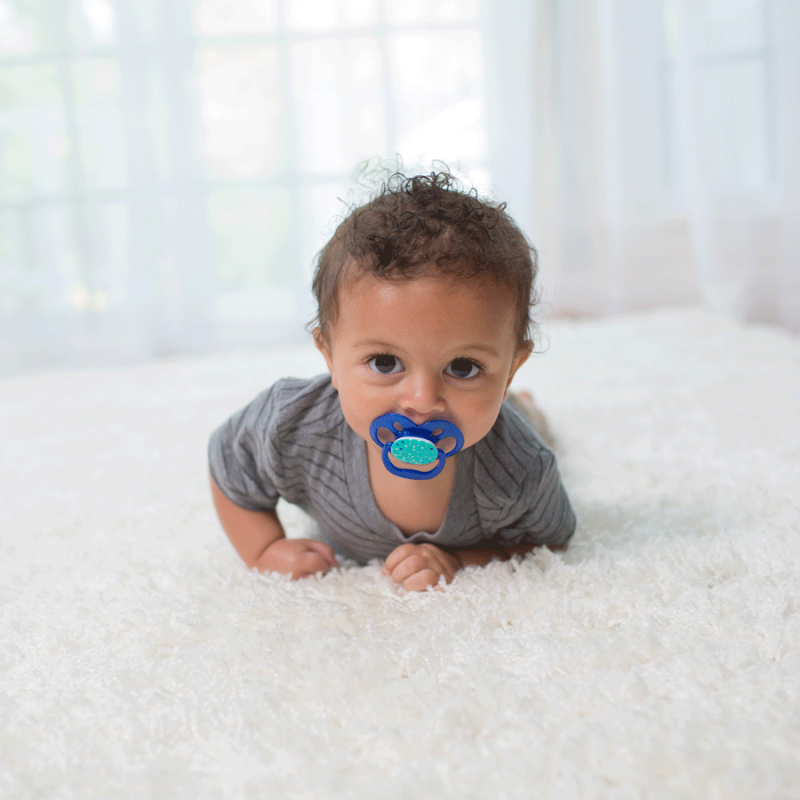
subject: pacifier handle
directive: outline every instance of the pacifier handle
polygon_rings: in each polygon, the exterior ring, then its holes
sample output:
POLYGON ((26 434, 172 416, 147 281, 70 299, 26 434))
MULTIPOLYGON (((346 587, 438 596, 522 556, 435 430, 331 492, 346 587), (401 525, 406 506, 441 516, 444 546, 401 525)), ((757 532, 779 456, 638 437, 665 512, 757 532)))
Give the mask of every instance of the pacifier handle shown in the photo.
POLYGON ((444 468, 446 459, 461 450, 464 444, 463 434, 456 425, 445 420, 431 420, 418 426, 411 419, 399 414, 390 413, 378 417, 372 423, 369 430, 371 439, 382 448, 382 461, 387 470, 396 476, 414 480, 426 480, 436 477, 444 468), (436 447, 438 463, 432 470, 424 471, 398 467, 392 463, 389 456, 393 445, 399 440, 404 438, 422 439, 429 442, 436 447), (455 446, 446 453, 436 445, 444 438, 455 438, 455 446), (383 444, 377 436, 380 429, 386 429, 396 438, 383 444))

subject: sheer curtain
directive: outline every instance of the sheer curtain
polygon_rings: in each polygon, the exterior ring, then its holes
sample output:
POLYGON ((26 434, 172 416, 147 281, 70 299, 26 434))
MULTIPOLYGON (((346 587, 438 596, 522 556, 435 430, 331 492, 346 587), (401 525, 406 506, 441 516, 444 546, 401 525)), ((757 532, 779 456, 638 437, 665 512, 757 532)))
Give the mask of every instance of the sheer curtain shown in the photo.
POLYGON ((701 303, 730 315, 800 328, 800 47, 800 4, 793 0, 175 0, 0 0, 0 368, 6 371, 52 365, 118 363, 145 357, 301 340, 311 309, 309 287, 312 260, 347 205, 360 199, 351 189, 354 166, 366 158, 402 156, 408 169, 429 168, 434 157, 508 206, 540 250, 546 312, 603 314, 670 304, 701 303))
POLYGON ((118 363, 144 357, 300 340, 312 311, 309 287, 313 257, 332 232, 338 214, 360 197, 350 189, 354 169, 363 159, 403 157, 408 170, 441 158, 472 183, 489 186, 486 123, 485 15, 476 0, 0 0, 0 368, 11 370, 62 364, 118 363))
POLYGON ((537 33, 537 110, 538 214, 542 262, 552 308, 561 312, 602 314, 666 304, 697 303, 739 319, 776 323, 800 332, 800 4, 792 0, 611 0, 577 3, 566 0, 540 2, 537 33))

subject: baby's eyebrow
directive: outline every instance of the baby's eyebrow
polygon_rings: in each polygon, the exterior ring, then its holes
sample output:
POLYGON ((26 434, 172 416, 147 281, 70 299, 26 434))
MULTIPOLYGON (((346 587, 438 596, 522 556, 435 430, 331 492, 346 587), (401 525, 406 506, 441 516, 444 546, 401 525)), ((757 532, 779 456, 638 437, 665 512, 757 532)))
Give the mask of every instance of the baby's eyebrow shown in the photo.
POLYGON ((491 356, 498 357, 499 355, 498 351, 493 347, 489 345, 481 344, 474 344, 470 345, 465 345, 462 349, 466 351, 476 351, 480 352, 485 353, 491 356))
MULTIPOLYGON (((479 343, 473 343, 471 344, 459 345, 456 349, 457 352, 462 353, 481 352, 494 357, 500 357, 497 349, 490 345, 479 343)), ((396 344, 375 340, 362 340, 355 343, 356 348, 382 349, 388 351, 394 351, 399 349, 396 344)))
POLYGON ((355 342, 354 347, 359 348, 366 348, 377 349, 392 350, 397 349, 396 346, 390 343, 374 340, 363 340, 355 342))

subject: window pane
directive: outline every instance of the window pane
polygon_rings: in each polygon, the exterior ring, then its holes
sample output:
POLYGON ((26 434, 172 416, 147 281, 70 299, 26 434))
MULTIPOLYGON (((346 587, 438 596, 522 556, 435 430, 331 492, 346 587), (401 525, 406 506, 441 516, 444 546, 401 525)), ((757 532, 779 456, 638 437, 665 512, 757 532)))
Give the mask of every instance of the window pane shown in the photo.
POLYGON ((215 239, 217 267, 217 290, 214 303, 214 316, 222 323, 274 325, 276 321, 295 321, 297 316, 297 292, 298 278, 295 253, 292 240, 292 206, 289 192, 280 188, 215 189, 211 194, 209 203, 212 231, 215 239))
POLYGON ((335 3, 328 0, 287 0, 286 9, 287 26, 294 30, 327 30, 337 27, 349 27, 371 25, 377 23, 377 0, 339 0, 335 3))
POLYGON ((483 59, 480 38, 476 31, 435 35, 396 35, 391 38, 390 49, 399 110, 398 150, 408 158, 439 158, 447 161, 467 163, 484 160, 486 153, 483 89, 483 59))
POLYGON ((290 237, 292 229, 292 211, 289 191, 277 188, 233 188, 217 189, 211 192, 209 202, 212 233, 215 239, 218 285, 223 289, 230 289, 269 285, 295 286, 297 281, 290 237))
POLYGON ((769 144, 765 91, 766 79, 761 61, 751 60, 707 68, 698 71, 699 132, 703 137, 712 185, 719 188, 754 188, 763 186, 768 182, 769 144))
POLYGON ((346 39, 305 42, 292 46, 292 61, 294 77, 293 95, 298 123, 298 155, 302 170, 324 174, 339 173, 350 170, 359 161, 384 151, 385 139, 381 61, 378 43, 373 39, 346 39))
MULTIPOLYGON (((166 42, 164 27, 165 19, 169 19, 174 12, 175 5, 164 3, 164 0, 136 0, 124 2, 117 0, 111 0, 116 15, 115 30, 120 46, 130 47, 131 45, 140 47, 146 44, 153 46, 160 42, 166 42)), ((181 2, 180 9, 185 8, 181 2)))
POLYGON ((301 242, 301 264, 306 279, 305 284, 310 286, 315 257, 321 248, 329 241, 342 219, 348 212, 348 182, 340 180, 322 184, 316 184, 303 189, 303 227, 304 235, 301 242))
MULTIPOLYGON (((154 57, 133 59, 127 57, 119 61, 119 122, 123 129, 122 138, 117 144, 120 159, 125 161, 117 167, 130 184, 139 187, 170 183, 177 178, 178 166, 175 161, 176 125, 186 125, 187 116, 178 109, 175 102, 176 90, 175 82, 168 80, 162 65, 154 57)), ((110 97, 103 98, 98 111, 103 135, 107 135, 114 123, 110 97)))
POLYGON ((8 67, 0 70, 0 186, 0 199, 19 198, 62 191, 67 183, 67 161, 69 146, 57 70, 54 65, 8 67))
POLYGON ((692 35, 692 49, 695 54, 706 57, 721 56, 761 49, 765 43, 765 37, 763 0, 708 0, 702 3, 688 3, 689 25, 692 35))
POLYGON ((123 187, 125 181, 125 170, 124 138, 120 113, 120 82, 118 69, 115 61, 106 58, 78 59, 73 66, 74 90, 81 159, 82 176, 87 188, 105 190, 123 187))
POLYGON ((22 239, 20 212, 16 209, 4 209, 0 207, 0 318, 11 316, 17 311, 20 300, 18 295, 19 291, 20 276, 24 269, 24 257, 22 239))
POLYGON ((73 3, 70 24, 71 39, 74 44, 84 48, 92 46, 99 47, 112 45, 116 42, 117 24, 115 11, 111 0, 79 0, 73 3))
POLYGON ((63 16, 55 12, 51 0, 31 0, 23 4, 9 0, 0 0, 0 54, 7 55, 31 54, 43 51, 52 51, 58 48, 58 23, 63 16))
POLYGON ((389 22, 396 24, 444 22, 476 19, 478 12, 478 0, 386 0, 386 11, 389 22))
POLYGON ((280 170, 284 165, 283 132, 284 118, 277 51, 271 47, 250 48, 204 48, 200 50, 198 75, 201 110, 204 132, 207 175, 212 178, 247 178, 268 176, 280 170))
POLYGON ((130 299, 130 277, 129 273, 130 239, 130 221, 127 204, 120 202, 110 202, 97 205, 93 210, 91 229, 96 265, 91 287, 79 281, 78 286, 83 287, 84 293, 83 301, 87 308, 95 312, 103 312, 106 308, 120 306, 130 299))
POLYGON ((70 290, 76 283, 78 259, 75 246, 71 216, 66 205, 58 204, 34 207, 26 206, 3 215, 3 228, 11 234, 10 246, 4 245, 0 252, 3 290, 3 312, 7 317, 20 313, 30 314, 65 306, 70 302, 70 290))
POLYGON ((668 58, 677 58, 679 53, 679 41, 682 35, 688 35, 691 53, 702 58, 723 57, 761 49, 767 45, 765 0, 705 0, 701 2, 687 2, 683 0, 663 0, 664 46, 668 58), (686 31, 681 30, 685 18, 686 31))
POLYGON ((228 0, 196 0, 194 10, 194 23, 197 34, 203 36, 249 35, 273 32, 277 25, 277 4, 275 0, 239 0, 235 2, 228 0))

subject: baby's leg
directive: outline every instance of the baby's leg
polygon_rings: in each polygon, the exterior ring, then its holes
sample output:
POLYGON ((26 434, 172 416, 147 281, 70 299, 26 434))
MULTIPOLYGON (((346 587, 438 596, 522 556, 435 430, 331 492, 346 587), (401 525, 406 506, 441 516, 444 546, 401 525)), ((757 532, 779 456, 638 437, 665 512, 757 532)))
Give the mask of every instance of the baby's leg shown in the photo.
POLYGON ((535 403, 533 397, 530 392, 523 390, 524 391, 509 392, 507 398, 517 411, 521 413, 532 423, 548 447, 554 448, 556 444, 556 440, 544 415, 540 408, 535 403))

